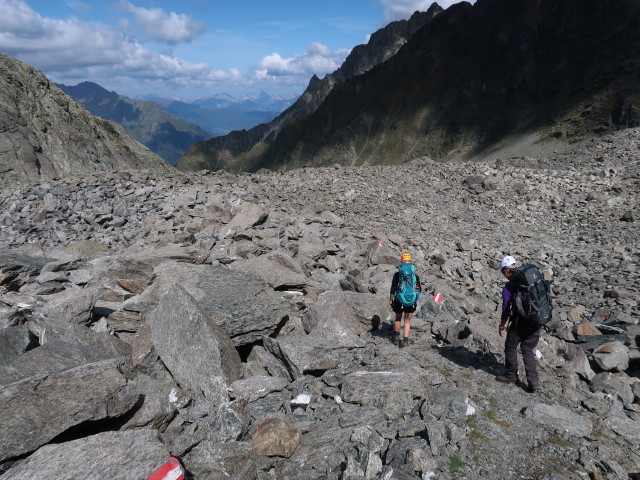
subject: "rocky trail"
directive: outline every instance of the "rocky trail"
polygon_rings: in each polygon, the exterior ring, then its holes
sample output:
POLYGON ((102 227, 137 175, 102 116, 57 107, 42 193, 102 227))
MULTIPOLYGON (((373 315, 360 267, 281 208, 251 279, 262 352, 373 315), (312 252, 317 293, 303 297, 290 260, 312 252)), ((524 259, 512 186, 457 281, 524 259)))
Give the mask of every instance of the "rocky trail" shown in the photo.
POLYGON ((545 158, 520 157, 448 163, 420 159, 399 167, 328 167, 287 172, 162 174, 128 171, 62 179, 0 192, 0 475, 3 479, 100 478, 145 479, 172 454, 193 479, 546 479, 640 479, 640 305, 638 206, 640 187, 640 129, 621 132, 545 158), (542 389, 534 394, 494 381, 502 373, 503 341, 498 335, 500 289, 504 281, 496 267, 505 253, 538 265, 554 287, 554 321, 537 346, 542 389), (425 289, 413 322, 409 347, 401 349, 391 343, 388 290, 402 251, 411 253, 425 289), (432 302, 434 293, 443 293, 443 303, 432 302))

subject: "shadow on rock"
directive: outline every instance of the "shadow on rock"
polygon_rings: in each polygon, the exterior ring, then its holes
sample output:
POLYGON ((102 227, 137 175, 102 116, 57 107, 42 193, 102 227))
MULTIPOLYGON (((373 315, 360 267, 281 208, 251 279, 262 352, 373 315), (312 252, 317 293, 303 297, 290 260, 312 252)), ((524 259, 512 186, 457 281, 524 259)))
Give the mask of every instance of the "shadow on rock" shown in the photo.
POLYGON ((479 351, 473 352, 463 346, 441 346, 443 347, 432 346, 443 357, 463 367, 468 368, 480 369, 492 375, 497 375, 503 373, 504 368, 502 363, 498 361, 495 354, 479 351))

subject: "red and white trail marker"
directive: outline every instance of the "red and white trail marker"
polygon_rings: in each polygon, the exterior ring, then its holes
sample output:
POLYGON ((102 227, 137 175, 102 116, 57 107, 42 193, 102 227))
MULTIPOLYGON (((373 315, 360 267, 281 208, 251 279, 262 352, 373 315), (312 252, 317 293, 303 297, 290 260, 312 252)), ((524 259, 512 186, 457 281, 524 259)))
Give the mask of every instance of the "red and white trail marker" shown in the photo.
POLYGON ((438 293, 434 295, 432 299, 434 303, 441 303, 443 299, 443 295, 442 293, 438 293))
POLYGON ((148 476, 146 480, 184 480, 185 473, 178 459, 170 456, 167 462, 160 467, 154 472, 149 476, 148 476))

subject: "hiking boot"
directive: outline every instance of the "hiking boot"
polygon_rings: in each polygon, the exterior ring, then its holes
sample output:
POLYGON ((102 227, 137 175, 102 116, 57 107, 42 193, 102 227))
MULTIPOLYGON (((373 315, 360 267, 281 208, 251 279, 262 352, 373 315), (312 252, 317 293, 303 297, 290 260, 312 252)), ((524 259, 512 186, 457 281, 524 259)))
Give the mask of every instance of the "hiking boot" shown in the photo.
POLYGON ((400 347, 403 348, 408 346, 409 342, 407 337, 405 337, 400 344, 400 347))
POLYGON ((527 392, 530 393, 534 393, 538 391, 539 391, 539 386, 540 385, 536 384, 529 383, 528 385, 527 392))
POLYGON ((514 384, 518 381, 516 379, 512 379, 506 376, 507 375, 503 375, 501 376, 497 376, 496 379, 499 382, 507 384, 514 384))
POLYGON ((395 332, 395 330, 392 334, 392 343, 395 344, 399 341, 400 336, 399 332, 395 332))

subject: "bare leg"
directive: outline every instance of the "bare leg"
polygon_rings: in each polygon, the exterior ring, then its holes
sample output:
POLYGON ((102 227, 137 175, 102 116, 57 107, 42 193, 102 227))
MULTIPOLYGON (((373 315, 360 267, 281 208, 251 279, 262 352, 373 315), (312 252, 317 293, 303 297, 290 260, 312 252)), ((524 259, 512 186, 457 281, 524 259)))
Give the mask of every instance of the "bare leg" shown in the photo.
POLYGON ((405 313, 404 320, 404 338, 408 338, 409 337, 410 329, 410 322, 412 317, 412 313, 405 313))
POLYGON ((396 316, 394 324, 394 332, 398 334, 399 334, 400 330, 400 324, 402 316, 402 313, 396 313, 396 316))

